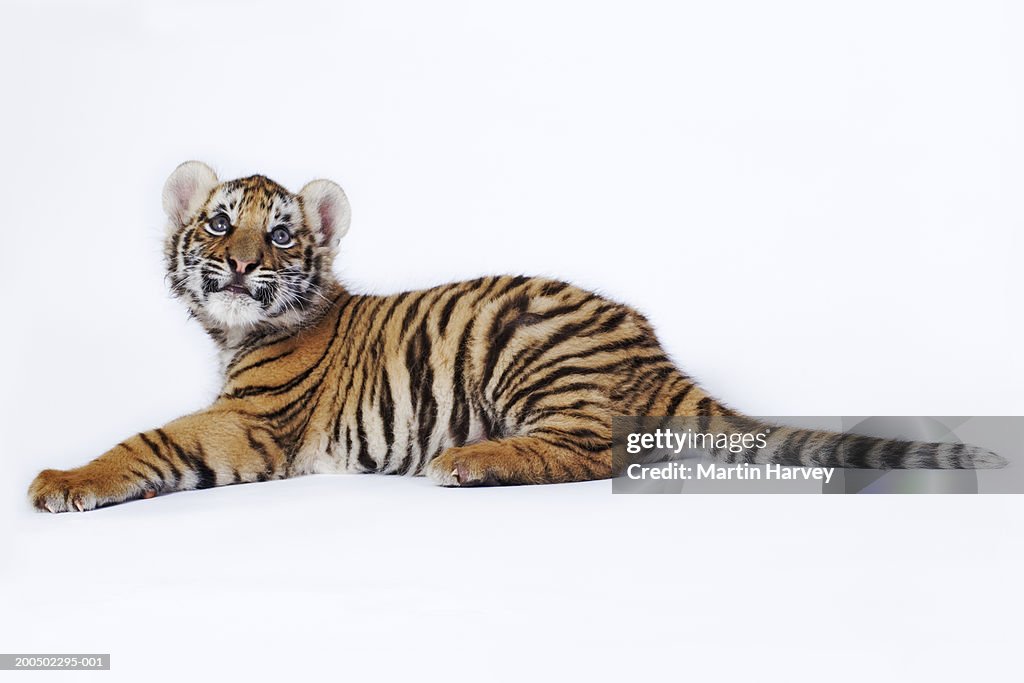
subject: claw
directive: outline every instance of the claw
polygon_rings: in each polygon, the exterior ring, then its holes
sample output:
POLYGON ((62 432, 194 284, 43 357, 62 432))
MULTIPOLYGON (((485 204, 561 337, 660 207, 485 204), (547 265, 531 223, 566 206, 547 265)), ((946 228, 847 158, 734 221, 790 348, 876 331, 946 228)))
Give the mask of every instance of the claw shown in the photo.
POLYGON ((79 512, 83 512, 84 510, 82 502, 78 499, 77 498, 74 502, 75 507, 77 508, 79 512))
POLYGON ((451 471, 451 476, 455 478, 456 482, 462 483, 460 481, 458 467, 456 467, 451 471))
POLYGON ((55 513, 55 510, 50 506, 51 505, 47 503, 43 506, 51 513, 55 513))

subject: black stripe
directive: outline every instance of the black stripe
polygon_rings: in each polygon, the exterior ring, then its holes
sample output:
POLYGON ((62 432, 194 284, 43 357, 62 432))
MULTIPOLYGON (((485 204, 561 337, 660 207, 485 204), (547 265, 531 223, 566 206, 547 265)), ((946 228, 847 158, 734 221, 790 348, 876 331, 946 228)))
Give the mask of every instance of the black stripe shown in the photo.
MULTIPOLYGON (((375 339, 396 309, 403 295, 391 299, 387 313, 383 316, 377 315, 384 304, 388 303, 389 299, 379 299, 377 307, 371 312, 362 312, 373 320, 375 318, 379 319, 380 324, 364 332, 362 340, 357 349, 354 345, 348 347, 345 357, 345 363, 354 368, 361 363, 365 363, 365 351, 371 339, 375 339)), ((348 373, 348 380, 343 390, 334 394, 336 404, 340 403, 334 413, 334 422, 329 433, 336 435, 334 442, 338 442, 340 433, 342 416, 350 398, 349 393, 353 385, 356 372, 353 370, 348 373)), ((350 443, 350 437, 346 428, 346 443, 350 443)), ((345 454, 351 453, 348 446, 345 454)))
POLYGON ((697 416, 702 417, 711 416, 712 414, 713 403, 711 397, 705 397, 700 400, 697 405, 696 412, 697 416))
MULTIPOLYGON (((241 398, 254 395, 285 393, 301 383, 315 370, 320 367, 323 361, 331 352, 338 337, 342 320, 350 302, 357 298, 352 296, 343 306, 339 307, 338 317, 333 334, 318 359, 303 371, 285 383, 276 385, 253 385, 233 390, 228 397, 241 398)), ((344 335, 346 339, 357 314, 364 303, 368 301, 371 297, 359 297, 351 311, 344 335)))
POLYGON ((391 451, 394 440, 394 399, 390 380, 386 366, 382 370, 382 382, 383 386, 380 397, 380 412, 384 433, 386 446, 387 458, 390 459, 391 451))
POLYGON ((804 444, 813 432, 805 430, 793 430, 775 450, 772 457, 773 463, 789 466, 802 466, 801 449, 804 444))
POLYGON ((425 290, 418 293, 417 297, 409 307, 404 316, 399 329, 400 335, 404 336, 413 320, 416 315, 418 314, 419 308, 423 300, 431 290, 425 290))
POLYGON ((449 426, 449 430, 455 445, 460 446, 467 441, 470 425, 470 410, 464 385, 465 363, 471 333, 475 318, 466 324, 458 344, 453 368, 453 406, 449 426))
MULTIPOLYGON (((593 327, 599 324, 599 317, 609 310, 613 310, 617 306, 610 304, 604 304, 584 319, 565 324, 549 336, 545 342, 539 345, 529 353, 523 355, 505 368, 499 377, 494 389, 494 395, 497 396, 505 391, 514 381, 518 373, 525 372, 530 365, 561 344, 571 339, 576 339, 589 333, 593 327)), ((592 301, 597 301, 596 297, 592 297, 586 301, 579 303, 580 307, 592 301)))
POLYGON ((287 415, 296 408, 300 408, 307 403, 309 399, 319 387, 315 384, 308 388, 301 394, 297 396, 283 405, 269 412, 263 413, 258 413, 260 417, 275 422, 276 426, 281 427, 295 417, 295 415, 287 415))
MULTIPOLYGON (((165 474, 153 465, 143 460, 137 458, 137 459, 133 461, 135 464, 143 466, 153 472, 160 483, 163 483, 166 479, 165 474)), ((151 477, 143 475, 136 470, 131 469, 132 472, 144 479, 150 481, 151 477)))
POLYGON ((395 474, 400 475, 404 475, 408 473, 412 465, 413 460, 410 455, 406 455, 403 459, 399 467, 395 472, 395 474))
POLYGON ((842 451, 844 444, 854 436, 850 432, 842 433, 832 434, 825 444, 819 451, 816 457, 816 462, 818 466, 842 466, 843 460, 842 451))
POLYGON ((262 481, 272 476, 274 469, 272 458, 264 445, 254 438, 252 428, 246 430, 246 434, 247 440, 251 449, 258 453, 264 462, 265 467, 264 472, 258 474, 262 481))
POLYGON ((849 468, 870 469, 871 467, 868 461, 868 456, 877 444, 877 439, 860 435, 855 435, 849 440, 850 442, 842 455, 843 462, 843 466, 849 468))
MULTIPOLYGON (((191 464, 182 449, 162 428, 155 430, 165 447, 173 451, 177 456, 182 466, 187 467, 191 464)), ((168 461, 172 466, 174 472, 180 481, 183 477, 182 472, 176 467, 174 467, 172 462, 168 461)))
MULTIPOLYGON (((598 354, 613 351, 623 351, 628 350, 635 351, 658 346, 656 341, 642 335, 639 335, 616 341, 604 343, 584 349, 574 349, 548 359, 530 371, 531 377, 566 360, 582 360, 598 354)), ((500 392, 506 384, 508 369, 502 374, 495 389, 496 394, 500 392)))
POLYGON ((882 468, 890 469, 901 468, 903 464, 903 456, 911 450, 913 443, 905 441, 893 440, 885 441, 880 453, 880 463, 882 468))
MULTIPOLYGON (((532 383, 520 389, 505 401, 505 406, 502 412, 506 414, 514 406, 533 392, 560 379, 571 376, 581 376, 597 374, 606 374, 620 369, 624 366, 635 368, 667 361, 661 353, 645 357, 627 357, 599 366, 564 366, 540 377, 532 383)), ((499 396, 495 395, 495 401, 499 401, 499 396)), ((525 406, 523 412, 524 416, 526 412, 525 406)))
MULTIPOLYGON (((469 346, 474 328, 478 319, 476 316, 471 316, 465 325, 460 336, 453 365, 453 406, 449 422, 449 432, 455 445, 462 445, 467 440, 471 421, 471 408, 466 389, 466 362, 469 346)), ((492 278, 485 288, 479 291, 471 306, 475 306, 485 299, 489 293, 500 280, 500 278, 492 278)), ((477 280, 470 284, 478 287, 485 280, 477 280)))
POLYGON ((149 481, 149 477, 133 467, 129 467, 126 469, 140 479, 147 483, 152 483, 149 481))
POLYGON ((531 407, 546 398, 564 393, 575 391, 590 390, 596 390, 600 391, 603 387, 595 383, 581 382, 575 382, 545 391, 533 393, 527 398, 522 410, 524 415, 528 413, 531 407))
POLYGON ((201 489, 213 487, 217 484, 215 472, 208 466, 206 455, 201 443, 197 443, 198 455, 190 456, 194 467, 199 479, 196 489, 201 489))
POLYGON ((514 312, 525 313, 529 305, 529 298, 524 294, 520 294, 505 302, 495 315, 485 339, 491 340, 487 355, 485 359, 480 382, 481 391, 486 395, 486 388, 491 378, 499 357, 512 338, 518 327, 513 321, 508 321, 504 318, 514 312))
POLYGON ((648 398, 646 402, 636 414, 642 416, 647 416, 653 405, 660 395, 660 391, 664 388, 664 380, 671 374, 677 370, 672 366, 657 369, 651 376, 649 380, 645 385, 647 389, 648 398))
POLYGON ((542 421, 543 419, 552 415, 557 415, 561 417, 572 417, 578 420, 583 420, 602 425, 607 425, 607 420, 603 419, 598 412, 585 412, 579 409, 583 407, 590 408, 597 408, 602 411, 607 409, 606 404, 602 402, 582 400, 578 400, 569 405, 561 404, 533 410, 530 416, 518 422, 519 429, 523 430, 542 421))
MULTIPOLYGON (((445 304, 439 317, 438 328, 438 332, 440 336, 444 336, 452 314, 456 305, 470 290, 461 290, 455 287, 453 292, 449 297, 445 304)), ((482 280, 480 281, 475 281, 477 286, 482 280)))
POLYGON ((540 291, 540 295, 545 296, 553 296, 562 292, 570 286, 568 283, 559 281, 551 281, 553 282, 548 282, 543 285, 540 291))
POLYGON ((357 440, 359 447, 358 462, 366 471, 371 472, 376 471, 377 465, 369 452, 369 448, 366 434, 363 422, 363 410, 362 401, 360 400, 357 405, 356 416, 356 422, 357 440))
POLYGON ((676 411, 685 399, 688 394, 693 390, 695 383, 690 380, 686 380, 688 383, 684 389, 675 395, 669 403, 666 409, 666 416, 676 416, 676 411))
POLYGON ((231 373, 228 378, 229 382, 241 374, 273 362, 292 354, 294 350, 289 350, 278 354, 268 357, 256 362, 238 369, 231 373))
POLYGON ((915 464, 915 467, 930 469, 936 469, 940 467, 938 460, 938 451, 942 446, 941 444, 931 443, 921 443, 915 453, 920 462, 915 464))
POLYGON ((427 320, 425 317, 417 331, 408 342, 405 359, 410 379, 410 390, 418 428, 418 442, 421 458, 427 458, 429 447, 429 440, 435 424, 437 415, 437 405, 433 393, 433 371, 430 362, 431 346, 427 328, 427 320))
POLYGON ((513 290, 530 281, 532 278, 522 275, 518 275, 512 277, 501 291, 494 296, 498 298, 507 294, 513 290))
POLYGON ((966 446, 962 443, 957 443, 948 451, 949 461, 949 468, 963 469, 963 462, 962 457, 966 451, 966 446))
MULTIPOLYGON (((151 442, 145 435, 140 433, 140 436, 155 456, 168 465, 176 481, 180 481, 182 477, 181 473, 170 457, 160 452, 156 445, 151 442)), ((166 435, 161 428, 154 431, 164 444, 165 447, 169 448, 166 435)))
POLYGON ((187 453, 184 450, 177 442, 165 433, 163 436, 164 441, 171 446, 180 460, 194 471, 199 480, 196 488, 209 488, 216 485, 216 474, 205 464, 205 453, 203 453, 201 445, 199 445, 199 450, 201 454, 201 458, 187 453))

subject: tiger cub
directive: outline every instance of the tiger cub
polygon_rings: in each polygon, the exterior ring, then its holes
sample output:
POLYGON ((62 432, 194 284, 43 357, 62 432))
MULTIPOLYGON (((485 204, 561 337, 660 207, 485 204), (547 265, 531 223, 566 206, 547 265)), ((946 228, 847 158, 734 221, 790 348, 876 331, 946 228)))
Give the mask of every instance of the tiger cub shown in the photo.
MULTIPOLYGON (((613 476, 611 421, 613 415, 738 416, 680 371, 662 350, 648 321, 634 309, 558 281, 520 276, 494 276, 389 296, 360 295, 346 290, 332 273, 332 262, 350 222, 350 205, 342 189, 329 180, 312 180, 296 195, 261 175, 221 182, 207 165, 194 161, 181 164, 166 181, 162 202, 169 221, 164 255, 171 288, 220 347, 224 388, 210 408, 131 437, 81 468, 40 472, 28 491, 34 507, 52 512, 79 511, 175 491, 328 472, 371 472, 427 476, 443 486, 557 483, 599 479, 613 476)), ((859 467, 995 467, 1004 462, 995 454, 959 444, 918 444, 776 427, 763 448, 745 457, 750 461, 859 467)))

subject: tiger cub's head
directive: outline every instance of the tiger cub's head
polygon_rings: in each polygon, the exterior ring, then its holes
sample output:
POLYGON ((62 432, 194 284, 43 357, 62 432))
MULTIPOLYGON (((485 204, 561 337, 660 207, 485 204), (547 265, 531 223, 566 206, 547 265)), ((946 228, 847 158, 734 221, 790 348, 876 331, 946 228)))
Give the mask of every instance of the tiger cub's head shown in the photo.
POLYGON ((349 203, 342 189, 330 180, 313 180, 296 195, 261 175, 221 182, 208 166, 194 160, 180 165, 165 182, 162 203, 169 220, 165 251, 168 274, 173 293, 184 299, 192 313, 211 331, 223 333, 272 326, 284 328, 300 324, 323 309, 327 292, 337 285, 331 270, 339 241, 350 225, 349 203))

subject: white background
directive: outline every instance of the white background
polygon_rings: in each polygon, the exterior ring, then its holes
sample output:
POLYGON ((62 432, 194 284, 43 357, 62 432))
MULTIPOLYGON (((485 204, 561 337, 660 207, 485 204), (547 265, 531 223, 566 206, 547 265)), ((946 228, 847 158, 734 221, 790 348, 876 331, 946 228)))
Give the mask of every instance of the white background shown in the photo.
POLYGON ((698 680, 780 677, 809 680, 996 678, 1018 665, 1022 510, 1020 497, 612 497, 608 482, 503 490, 443 491, 422 479, 323 477, 174 495, 81 515, 36 515, 23 494, 38 469, 81 465, 122 438, 203 406, 217 391, 212 345, 165 291, 159 189, 177 162, 198 157, 228 178, 260 171, 295 190, 312 177, 330 177, 347 189, 354 219, 336 270, 355 291, 390 292, 495 272, 553 274, 630 303, 647 313, 673 356, 720 398, 753 415, 1020 415, 1024 409, 1020 270, 1024 167, 1024 9, 1012 1, 702 2, 346 2, 3 3, 0 198, 4 271, 0 357, 0 650, 7 652, 111 652, 115 669, 75 679, 203 677, 236 669, 276 676, 473 680, 563 677, 590 680, 654 673, 698 680))

